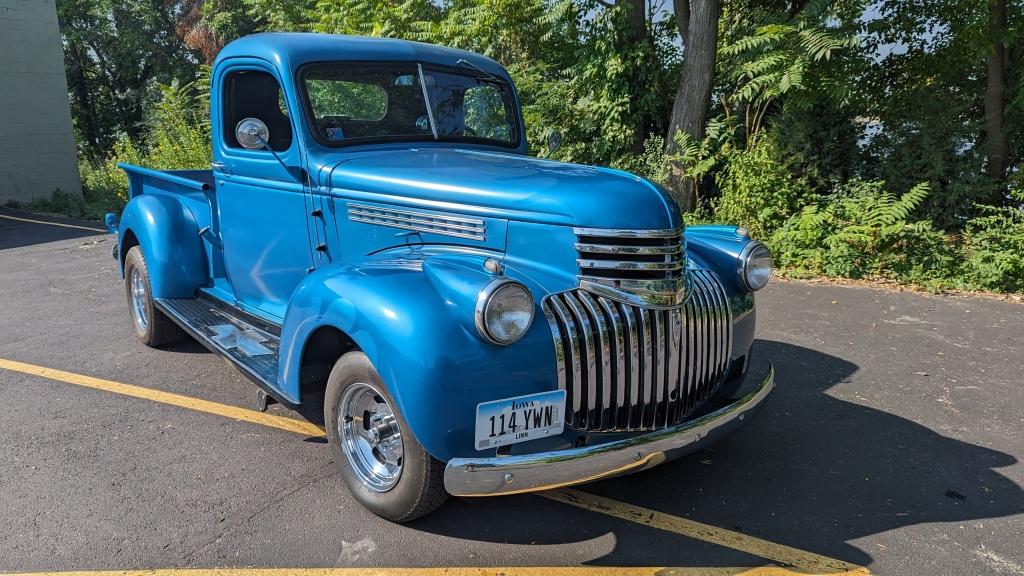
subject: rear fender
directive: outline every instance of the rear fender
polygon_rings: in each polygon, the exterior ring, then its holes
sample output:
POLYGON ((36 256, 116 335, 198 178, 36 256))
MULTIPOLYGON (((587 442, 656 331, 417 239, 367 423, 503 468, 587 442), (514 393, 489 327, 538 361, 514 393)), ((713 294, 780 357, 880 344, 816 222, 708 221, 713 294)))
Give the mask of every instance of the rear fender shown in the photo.
POLYGON ((373 363, 417 439, 436 458, 446 461, 453 457, 484 454, 473 449, 476 404, 482 402, 554 389, 554 354, 549 331, 538 308, 534 323, 523 338, 508 347, 487 343, 477 335, 466 309, 478 291, 494 277, 484 272, 482 265, 470 269, 449 261, 395 262, 321 268, 307 277, 294 293, 282 328, 280 387, 285 396, 296 402, 301 396, 299 373, 304 349, 311 334, 321 326, 332 326, 347 334, 373 363))
POLYGON ((207 283, 208 279, 206 260, 198 226, 192 212, 180 201, 172 196, 154 194, 150 195, 138 195, 129 202, 121 216, 119 228, 119 244, 122 248, 119 255, 120 270, 123 279, 124 273, 124 258, 131 243, 130 239, 135 238, 144 255, 150 278, 153 298, 185 298, 194 296, 196 288, 207 283))

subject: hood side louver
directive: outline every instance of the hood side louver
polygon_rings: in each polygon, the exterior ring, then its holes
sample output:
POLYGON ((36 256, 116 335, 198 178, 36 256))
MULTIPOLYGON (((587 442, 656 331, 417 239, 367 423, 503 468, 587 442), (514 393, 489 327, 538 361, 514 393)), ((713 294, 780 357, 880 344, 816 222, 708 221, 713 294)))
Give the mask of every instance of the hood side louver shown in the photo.
POLYGON ((481 241, 486 241, 486 224, 482 219, 436 214, 431 213, 350 203, 348 207, 348 216, 351 221, 420 232, 481 241))

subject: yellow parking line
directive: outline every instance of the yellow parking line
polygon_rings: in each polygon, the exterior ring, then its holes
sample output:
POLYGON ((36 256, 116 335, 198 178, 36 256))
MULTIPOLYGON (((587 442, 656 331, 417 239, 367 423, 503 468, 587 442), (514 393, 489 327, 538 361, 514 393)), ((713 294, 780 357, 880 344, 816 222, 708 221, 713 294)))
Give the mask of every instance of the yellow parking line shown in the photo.
POLYGON ((46 378, 63 382, 175 406, 284 430, 308 436, 323 436, 324 430, 309 422, 241 408, 229 405, 122 383, 0 358, 0 368, 46 378))
POLYGON ((32 223, 49 225, 70 228, 79 229, 102 233, 107 233, 106 229, 95 228, 77 225, 39 220, 17 217, 5 214, 0 214, 0 218, 25 222, 32 223))
POLYGON ((696 539, 741 551, 800 569, 800 573, 850 575, 867 575, 870 571, 862 567, 813 553, 691 520, 572 489, 561 489, 537 494, 552 500, 637 523, 672 532, 696 539))
POLYGON ((742 567, 613 567, 580 566, 576 567, 454 567, 404 568, 276 568, 272 569, 250 568, 174 569, 152 569, 109 571, 85 571, 20 573, 15 576, 807 576, 806 572, 794 572, 783 568, 771 567, 746 568, 742 567))
MULTIPOLYGON (((202 573, 217 576, 237 576, 248 574, 259 576, 472 576, 502 575, 507 576, 575 575, 642 576, 693 576, 704 575, 727 576, 785 576, 815 574, 851 576, 869 575, 868 569, 835 559, 710 525, 572 489, 559 489, 537 494, 548 499, 751 554, 787 566, 795 567, 796 571, 780 567, 736 568, 673 568, 663 567, 633 568, 578 567, 562 568, 434 568, 412 569, 307 569, 251 570, 240 572, 234 569, 200 570, 148 570, 97 572, 38 573, 39 575, 86 576, 195 576, 202 573)), ((144 399, 276 428, 308 436, 323 436, 323 430, 309 422, 259 412, 228 405, 0 358, 0 368, 68 383, 144 399)))

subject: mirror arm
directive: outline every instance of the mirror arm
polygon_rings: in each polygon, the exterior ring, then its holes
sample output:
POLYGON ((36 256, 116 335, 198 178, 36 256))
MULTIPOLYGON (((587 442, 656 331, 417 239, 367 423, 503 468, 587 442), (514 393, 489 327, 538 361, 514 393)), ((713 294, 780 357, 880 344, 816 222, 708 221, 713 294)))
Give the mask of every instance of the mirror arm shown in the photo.
POLYGON ((306 185, 306 171, 300 167, 297 168, 286 165, 277 153, 270 147, 269 143, 260 136, 256 135, 257 140, 261 145, 263 149, 271 153, 273 156, 289 175, 301 184, 306 185))

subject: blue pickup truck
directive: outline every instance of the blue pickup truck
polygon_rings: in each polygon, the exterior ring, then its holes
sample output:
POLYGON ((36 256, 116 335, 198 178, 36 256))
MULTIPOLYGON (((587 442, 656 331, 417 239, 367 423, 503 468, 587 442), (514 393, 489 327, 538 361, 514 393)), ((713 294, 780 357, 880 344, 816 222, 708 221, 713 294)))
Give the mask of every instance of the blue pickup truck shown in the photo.
POLYGON ((157 347, 191 336, 255 382, 261 409, 270 398, 292 408, 321 405, 332 457, 354 497, 374 513, 395 521, 410 521, 439 507, 449 495, 486 496, 544 490, 647 469, 720 439, 754 415, 774 386, 770 365, 759 378, 747 378, 755 326, 754 293, 769 281, 772 260, 766 248, 737 226, 683 226, 678 208, 658 186, 627 172, 529 157, 519 99, 509 74, 493 60, 470 52, 406 41, 308 34, 260 34, 239 39, 223 49, 211 70, 212 169, 159 171, 125 164, 131 198, 120 216, 107 215, 126 289, 132 328, 144 344, 157 347))

